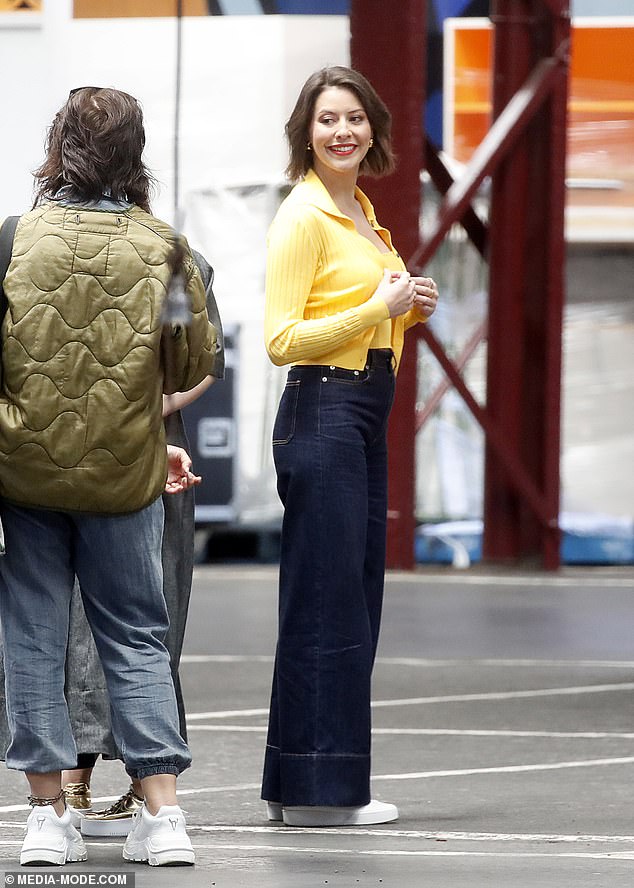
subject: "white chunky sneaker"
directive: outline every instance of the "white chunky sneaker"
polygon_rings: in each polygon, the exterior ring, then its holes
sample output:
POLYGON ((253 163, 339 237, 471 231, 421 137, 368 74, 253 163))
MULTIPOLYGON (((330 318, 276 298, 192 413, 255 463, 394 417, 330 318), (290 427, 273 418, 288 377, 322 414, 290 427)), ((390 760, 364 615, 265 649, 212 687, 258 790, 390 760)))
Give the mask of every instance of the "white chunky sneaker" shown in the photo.
POLYGON ((282 811, 284 824, 291 826, 323 827, 332 826, 348 826, 378 824, 392 822, 398 818, 398 810, 395 805, 372 800, 368 805, 357 807, 323 806, 285 806, 282 811))
POLYGON ((146 862, 151 866, 166 866, 193 865, 195 860, 194 850, 186 831, 186 823, 182 809, 178 806, 162 806, 156 815, 151 815, 144 804, 134 816, 132 826, 123 848, 123 859, 130 861, 146 862))
POLYGON ((51 804, 46 806, 35 806, 29 815, 26 826, 26 834, 20 856, 20 864, 24 866, 41 866, 52 865, 61 866, 69 862, 84 861, 87 857, 86 848, 80 834, 72 824, 71 812, 67 809, 60 818, 51 804))

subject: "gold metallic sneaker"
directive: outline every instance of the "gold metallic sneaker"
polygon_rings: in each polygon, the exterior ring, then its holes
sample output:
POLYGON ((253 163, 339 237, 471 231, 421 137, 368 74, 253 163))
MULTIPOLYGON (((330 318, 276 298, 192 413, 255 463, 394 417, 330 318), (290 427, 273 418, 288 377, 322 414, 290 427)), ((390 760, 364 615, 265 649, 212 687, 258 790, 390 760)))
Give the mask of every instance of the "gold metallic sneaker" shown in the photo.
POLYGON ((81 816, 85 813, 92 811, 91 796, 91 791, 89 786, 82 781, 77 783, 68 783, 63 788, 66 805, 70 812, 72 823, 75 828, 79 828, 81 820, 81 816))
POLYGON ((99 837, 127 836, 132 826, 134 814, 141 809, 144 800, 135 794, 131 785, 128 791, 110 807, 101 811, 96 811, 83 815, 81 819, 81 831, 83 835, 99 837))

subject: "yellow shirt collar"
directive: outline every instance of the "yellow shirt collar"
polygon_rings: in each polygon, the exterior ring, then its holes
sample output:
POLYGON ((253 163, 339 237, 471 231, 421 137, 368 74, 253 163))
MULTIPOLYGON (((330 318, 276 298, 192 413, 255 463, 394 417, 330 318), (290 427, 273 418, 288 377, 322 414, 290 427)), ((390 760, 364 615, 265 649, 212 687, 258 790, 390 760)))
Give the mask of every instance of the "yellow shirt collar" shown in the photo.
MULTIPOLYGON (((302 181, 302 196, 304 200, 329 214, 350 222, 349 217, 342 213, 333 200, 325 185, 314 170, 310 168, 302 181)), ((377 221, 373 205, 361 189, 356 186, 354 194, 360 203, 366 216, 372 227, 380 227, 377 221)))

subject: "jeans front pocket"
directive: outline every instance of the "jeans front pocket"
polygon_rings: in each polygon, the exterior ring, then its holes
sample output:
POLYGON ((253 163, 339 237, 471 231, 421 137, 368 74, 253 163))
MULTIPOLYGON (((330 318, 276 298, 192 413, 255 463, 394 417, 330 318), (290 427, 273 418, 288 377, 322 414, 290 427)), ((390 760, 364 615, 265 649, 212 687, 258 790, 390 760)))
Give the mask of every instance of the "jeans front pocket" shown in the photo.
POLYGON ((277 445, 288 444, 292 439, 295 431, 297 408, 299 395, 300 379, 294 379, 287 382, 281 398, 273 430, 273 445, 277 445))

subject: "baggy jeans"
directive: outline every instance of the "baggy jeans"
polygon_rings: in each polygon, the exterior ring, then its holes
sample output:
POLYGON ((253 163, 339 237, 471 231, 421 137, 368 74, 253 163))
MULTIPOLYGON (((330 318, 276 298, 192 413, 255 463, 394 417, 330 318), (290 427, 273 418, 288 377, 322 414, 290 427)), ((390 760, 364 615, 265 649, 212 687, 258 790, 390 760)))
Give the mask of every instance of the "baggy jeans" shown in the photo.
POLYGON ((393 355, 389 349, 369 350, 367 368, 358 372, 329 366, 297 366, 290 369, 274 427, 273 444, 279 495, 284 505, 279 590, 279 629, 261 798, 286 805, 362 806, 370 801, 371 710, 371 676, 378 640, 384 585, 387 497, 387 462, 386 429, 394 391, 393 355))
POLYGON ((168 654, 163 643, 169 622, 162 590, 161 541, 163 526, 163 506, 160 498, 142 510, 117 516, 74 513, 23 507, 0 501, 0 515, 5 529, 6 553, 0 560, 0 614, 3 636, 7 709, 11 740, 6 757, 7 767, 40 774, 75 767, 77 756, 64 691, 70 605, 75 573, 81 586, 84 607, 103 667, 110 698, 113 734, 130 776, 139 779, 162 773, 178 774, 191 763, 190 751, 180 736, 177 707, 168 654))

